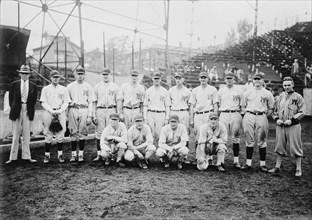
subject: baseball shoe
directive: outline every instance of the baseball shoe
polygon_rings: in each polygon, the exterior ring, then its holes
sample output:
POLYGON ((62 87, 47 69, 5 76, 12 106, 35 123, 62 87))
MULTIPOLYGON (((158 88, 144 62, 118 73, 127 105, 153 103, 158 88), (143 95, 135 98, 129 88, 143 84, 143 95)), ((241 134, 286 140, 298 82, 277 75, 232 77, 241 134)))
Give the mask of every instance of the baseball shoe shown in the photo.
POLYGON ((301 177, 302 175, 302 171, 300 170, 296 170, 295 176, 297 177, 301 177))
POLYGON ((44 158, 43 164, 44 163, 49 163, 50 159, 50 156, 45 155, 44 158))
POLYGON ((29 158, 31 159, 23 159, 21 160, 27 162, 32 163, 37 163, 37 160, 36 160, 29 158))
POLYGON ((8 162, 7 160, 5 164, 8 164, 6 165, 11 164, 17 161, 15 160, 8 160, 8 162))
POLYGON ((213 161, 214 160, 210 159, 208 161, 208 166, 213 166, 213 161))
POLYGON ((77 160, 76 156, 71 156, 70 162, 75 162, 77 160))
POLYGON ((251 166, 250 166, 246 164, 244 164, 241 168, 242 171, 246 171, 251 170, 251 166))
POLYGON ((146 160, 142 160, 141 163, 142 167, 140 168, 147 169, 148 169, 148 164, 147 166, 146 160))
POLYGON ((125 168, 125 164, 120 161, 118 162, 117 162, 119 167, 123 168, 124 166, 125 168))
POLYGON ((82 155, 79 155, 78 158, 78 162, 83 162, 84 160, 82 155))
POLYGON ((218 167, 217 167, 219 172, 225 172, 225 170, 222 165, 218 165, 218 167))
POLYGON ((241 169, 241 165, 238 163, 234 163, 234 167, 237 169, 241 169))
POLYGON ((280 168, 275 167, 270 170, 267 171, 270 173, 274 173, 272 174, 276 173, 279 173, 280 172, 280 168))
POLYGON ((182 161, 178 161, 177 166, 177 167, 180 171, 183 167, 183 165, 182 161))
POLYGON ((260 166, 260 171, 262 172, 266 172, 264 173, 268 172, 268 170, 266 166, 260 166))
POLYGON ((59 163, 64 163, 65 162, 63 158, 63 155, 60 155, 58 158, 59 163))
POLYGON ((169 168, 170 164, 169 163, 169 159, 166 155, 163 159, 164 165, 165 168, 169 168))
POLYGON ((98 156, 92 160, 94 161, 97 162, 95 161, 100 161, 101 160, 101 156, 100 155, 96 155, 98 156))
POLYGON ((112 160, 108 158, 108 159, 105 160, 105 166, 109 166, 111 161, 112 160))

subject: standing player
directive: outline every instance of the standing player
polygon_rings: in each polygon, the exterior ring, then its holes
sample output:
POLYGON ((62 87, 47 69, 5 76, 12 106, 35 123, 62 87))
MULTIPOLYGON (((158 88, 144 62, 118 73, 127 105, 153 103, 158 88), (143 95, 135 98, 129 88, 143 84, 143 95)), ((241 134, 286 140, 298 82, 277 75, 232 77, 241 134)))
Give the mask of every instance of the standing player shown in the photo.
POLYGON ((220 122, 224 124, 227 130, 228 136, 231 134, 231 138, 233 143, 234 166, 239 169, 241 168, 239 161, 239 151, 240 135, 242 128, 241 106, 241 102, 243 91, 235 85, 234 86, 235 78, 234 74, 230 72, 225 75, 226 86, 222 88, 218 91, 218 97, 217 102, 219 106, 220 118, 220 122))
POLYGON ((152 157, 156 150, 156 148, 153 144, 153 136, 150 127, 143 122, 143 120, 144 120, 142 115, 135 115, 134 120, 135 124, 131 126, 129 130, 128 131, 128 149, 125 154, 124 158, 128 161, 133 161, 138 162, 138 164, 141 168, 146 169, 148 168, 149 160, 152 157))
POLYGON ((217 90, 215 87, 208 85, 208 74, 205 72, 201 72, 199 75, 200 85, 192 90, 192 94, 190 100, 190 125, 194 127, 194 133, 196 137, 196 139, 195 150, 196 150, 198 138, 199 136, 199 129, 203 124, 208 122, 209 118, 209 114, 212 112, 216 112, 218 111, 217 100, 217 90))
POLYGON ((142 114, 143 107, 143 103, 145 88, 141 85, 138 82, 138 78, 139 72, 135 70, 134 70, 130 73, 131 77, 131 81, 124 84, 120 87, 117 97, 118 108, 118 112, 120 116, 121 120, 124 120, 127 127, 128 128, 133 125, 135 115, 142 114))
POLYGON ((110 122, 107 127, 103 130, 100 141, 101 149, 101 155, 105 161, 105 165, 109 165, 111 160, 115 160, 121 168, 125 166, 125 164, 121 162, 123 158, 125 151, 127 148, 127 130, 125 124, 121 122, 119 122, 120 119, 118 114, 117 113, 113 113, 109 116, 110 122))
POLYGON ((275 120, 277 125, 276 130, 276 144, 275 151, 277 154, 276 165, 273 169, 269 170, 270 173, 274 173, 279 172, 282 160, 282 157, 287 155, 287 151, 289 152, 291 156, 296 158, 296 171, 295 176, 298 177, 302 176, 301 161, 303 155, 303 151, 301 137, 301 126, 299 122, 305 115, 305 104, 304 100, 302 96, 296 92, 294 92, 294 83, 292 77, 285 77, 283 81, 283 88, 286 90, 281 95, 277 97, 273 114, 272 118, 275 120), (286 150, 287 141, 290 149, 286 150))
POLYGON ((79 142, 79 146, 78 161, 81 162, 83 161, 83 154, 85 143, 85 138, 88 134, 88 127, 92 121, 91 116, 92 118, 92 102, 91 98, 92 92, 92 88, 89 84, 84 81, 85 77, 85 69, 79 66, 76 70, 76 74, 75 75, 76 81, 69 84, 67 87, 71 101, 69 105, 69 109, 68 114, 69 125, 68 125, 72 141, 71 142, 72 152, 72 156, 69 162, 73 162, 77 160, 77 154, 76 150, 77 146, 77 141, 79 142))
POLYGON ((209 115, 209 121, 200 127, 198 144, 199 146, 196 151, 197 167, 199 170, 203 170, 207 169, 210 164, 209 161, 212 155, 217 155, 217 162, 216 164, 220 172, 224 172, 226 170, 223 168, 224 164, 224 160, 227 149, 226 145, 228 136, 227 135, 227 131, 223 123, 219 122, 217 113, 214 112, 209 115))
POLYGON ((183 85, 185 78, 184 79, 184 74, 180 72, 176 72, 174 76, 176 81, 176 86, 173 87, 169 89, 169 91, 171 102, 171 113, 174 114, 178 115, 180 122, 186 126, 186 128, 189 128, 190 115, 189 114, 189 100, 191 95, 191 91, 183 85))
POLYGON ((19 71, 20 80, 15 81, 10 85, 9 98, 10 112, 9 117, 12 122, 12 130, 13 136, 9 160, 5 163, 8 164, 17 160, 18 154, 18 150, 20 134, 22 127, 22 134, 23 138, 22 145, 22 159, 33 163, 38 161, 31 159, 30 147, 29 149, 30 135, 31 121, 33 121, 35 112, 35 105, 37 101, 37 85, 29 81, 29 78, 32 72, 28 66, 22 65, 19 71))
POLYGON ((58 160, 60 163, 64 163, 63 154, 63 146, 64 136, 66 129, 66 116, 65 111, 67 108, 70 101, 68 90, 63 86, 59 84, 60 79, 61 75, 58 71, 54 70, 50 73, 52 84, 45 86, 42 90, 40 100, 41 104, 45 110, 43 117, 43 121, 45 138, 45 152, 44 163, 48 163, 50 159, 50 150, 52 141, 54 136, 55 136, 57 142, 58 154, 58 160), (62 126, 62 130, 58 132, 54 133, 49 130, 49 127, 53 117, 58 117, 59 120, 62 126))
POLYGON ((256 73, 253 79, 254 87, 247 90, 243 93, 242 102, 241 101, 242 110, 245 114, 243 120, 243 128, 246 139, 246 158, 247 156, 246 164, 242 165, 242 170, 250 170, 252 162, 253 148, 256 143, 259 148, 260 162, 260 170, 264 172, 268 171, 265 164, 266 156, 266 149, 267 145, 266 141, 268 130, 268 121, 267 117, 272 113, 274 103, 274 99, 272 93, 267 90, 263 87, 264 80, 263 79, 263 75, 259 73, 256 73))
POLYGON ((160 85, 161 79, 161 73, 155 71, 152 78, 153 82, 153 86, 146 90, 144 101, 143 105, 144 119, 148 124, 151 127, 154 138, 154 140, 158 141, 159 136, 161 128, 166 124, 168 124, 169 115, 170 111, 170 99, 169 92, 165 88, 160 85))
POLYGON ((165 168, 169 168, 169 162, 175 162, 177 159, 177 165, 178 169, 183 169, 183 163, 186 158, 188 154, 189 150, 186 146, 187 140, 188 142, 188 137, 187 130, 184 124, 179 124, 179 117, 176 115, 171 115, 169 120, 170 124, 164 126, 161 130, 159 141, 159 147, 156 152, 156 156, 158 156, 164 163, 165 168))
POLYGON ((103 81, 95 85, 93 95, 93 121, 96 126, 96 139, 97 153, 97 157, 93 160, 98 162, 101 158, 100 156, 101 150, 100 141, 102 133, 104 129, 109 123, 109 117, 112 113, 116 113, 117 101, 117 97, 119 86, 114 83, 110 81, 110 69, 106 68, 101 72, 103 76, 103 81))

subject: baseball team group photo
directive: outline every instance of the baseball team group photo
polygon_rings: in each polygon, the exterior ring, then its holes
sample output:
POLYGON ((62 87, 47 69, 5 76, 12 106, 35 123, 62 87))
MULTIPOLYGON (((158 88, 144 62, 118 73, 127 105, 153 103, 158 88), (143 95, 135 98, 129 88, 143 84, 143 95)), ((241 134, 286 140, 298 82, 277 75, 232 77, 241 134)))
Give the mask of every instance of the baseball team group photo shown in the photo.
MULTIPOLYGON (((5 4, 1 7, 15 11, 17 5, 19 18, 21 6, 32 8, 38 4, 42 10, 26 26, 31 24, 40 13, 48 14, 58 29, 57 34, 44 33, 44 16, 41 37, 41 45, 30 54, 28 45, 35 41, 30 31, 25 28, 1 25, 0 102, 0 213, 1 219, 308 219, 312 218, 312 81, 312 21, 297 21, 259 34, 246 18, 237 23, 239 39, 232 38, 229 31, 224 45, 193 46, 187 48, 168 46, 169 20, 169 5, 173 14, 180 3, 168 0, 162 1, 165 12, 166 46, 154 45, 141 49, 142 39, 136 40, 137 36, 154 37, 136 29, 132 43, 128 46, 130 38, 125 34, 106 40, 106 32, 101 36, 103 49, 86 50, 83 35, 88 36, 88 32, 83 32, 82 24, 108 25, 81 15, 81 9, 88 8, 104 12, 101 4, 93 7, 94 1, 68 1, 64 6, 57 1, 40 1, 30 4, 17 0, 5 4), (68 18, 77 19, 80 37, 80 47, 65 35, 68 18), (72 10, 62 26, 58 26, 51 13, 54 8, 71 6, 72 10), (253 27, 256 32, 248 35, 253 27), (79 14, 72 18, 74 10, 79 14)), ((197 4, 216 6, 222 3, 186 1, 184 8, 191 11, 191 26, 197 4)), ((154 11, 158 2, 136 1, 137 17, 140 7, 154 11)), ((266 4, 260 0, 255 0, 255 11, 257 20, 258 4, 266 4)), ((129 18, 114 12, 115 16, 129 18)), ((145 22, 137 18, 136 23, 145 22)), ((132 8, 133 2, 127 5, 132 8)))

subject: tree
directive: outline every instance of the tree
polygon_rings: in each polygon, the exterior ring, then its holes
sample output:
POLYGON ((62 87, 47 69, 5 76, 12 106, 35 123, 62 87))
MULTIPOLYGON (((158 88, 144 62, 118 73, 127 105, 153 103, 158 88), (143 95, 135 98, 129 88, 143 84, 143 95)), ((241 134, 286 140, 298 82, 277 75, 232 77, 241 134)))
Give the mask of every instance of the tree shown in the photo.
POLYGON ((235 30, 233 28, 229 31, 228 31, 225 41, 225 48, 230 47, 236 44, 237 40, 235 33, 235 30))
POLYGON ((240 19, 237 24, 237 30, 239 37, 239 43, 240 43, 248 39, 248 35, 252 29, 253 27, 253 25, 248 22, 247 18, 243 18, 245 19, 240 19))

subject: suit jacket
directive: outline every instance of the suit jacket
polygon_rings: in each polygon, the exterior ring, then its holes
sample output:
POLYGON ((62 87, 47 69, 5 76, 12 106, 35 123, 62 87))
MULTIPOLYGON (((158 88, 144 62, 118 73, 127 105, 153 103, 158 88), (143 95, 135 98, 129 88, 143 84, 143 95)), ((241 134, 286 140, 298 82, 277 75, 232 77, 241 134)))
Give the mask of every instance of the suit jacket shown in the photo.
MULTIPOLYGON (((21 98, 21 80, 18 80, 11 83, 9 93, 9 104, 11 108, 10 112, 9 117, 11 120, 15 120, 20 117, 20 112, 22 107, 21 98)), ((31 122, 34 118, 35 106, 37 100, 37 96, 38 90, 37 85, 29 81, 29 85, 27 103, 27 114, 31 122)))

